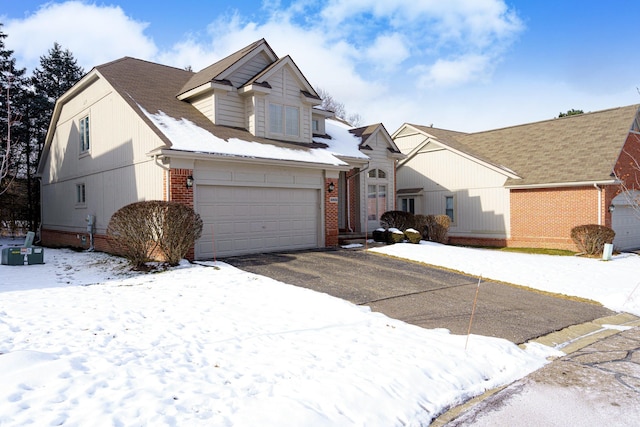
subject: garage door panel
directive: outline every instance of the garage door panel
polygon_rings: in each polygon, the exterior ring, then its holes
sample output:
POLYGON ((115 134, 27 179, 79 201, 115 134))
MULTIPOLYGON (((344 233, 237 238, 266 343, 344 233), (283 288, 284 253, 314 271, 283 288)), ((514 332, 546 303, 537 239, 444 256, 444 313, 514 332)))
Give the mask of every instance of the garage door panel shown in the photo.
POLYGON ((640 248, 640 220, 632 206, 618 205, 612 215, 612 227, 616 234, 614 240, 614 247, 621 250, 627 250, 640 248))
POLYGON ((196 245, 196 257, 201 258, 212 258, 215 244, 216 255, 220 257, 249 253, 310 248, 319 247, 320 190, 314 189, 245 187, 202 185, 196 187, 197 194, 196 209, 204 221, 203 235, 196 245))

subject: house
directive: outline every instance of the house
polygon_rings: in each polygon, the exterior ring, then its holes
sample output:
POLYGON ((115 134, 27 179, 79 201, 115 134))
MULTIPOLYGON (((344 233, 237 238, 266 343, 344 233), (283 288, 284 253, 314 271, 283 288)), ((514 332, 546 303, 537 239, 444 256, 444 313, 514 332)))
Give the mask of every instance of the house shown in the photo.
POLYGON ((112 214, 125 205, 142 200, 169 200, 191 205, 204 221, 203 233, 189 256, 199 259, 262 252, 336 246, 341 224, 348 224, 354 231, 366 224, 363 218, 370 218, 373 227, 383 211, 395 208, 395 165, 402 156, 382 125, 352 129, 333 118, 333 113, 320 109, 321 99, 290 56, 279 58, 263 38, 196 73, 128 57, 95 67, 57 101, 38 170, 41 181, 42 212, 41 239, 47 246, 71 246, 110 251, 105 232, 112 214), (373 164, 378 174, 372 177, 360 171, 373 164), (365 210, 368 196, 377 201, 376 209, 365 210))
POLYGON ((613 228, 616 233, 614 246, 622 250, 640 247, 640 221, 621 189, 621 182, 635 190, 637 166, 633 159, 640 159, 640 124, 637 105, 618 108, 476 133, 465 133, 412 124, 403 124, 392 136, 395 143, 407 157, 399 162, 397 170, 397 193, 399 209, 420 214, 448 214, 451 218, 450 239, 452 243, 499 246, 560 248, 575 249, 569 233, 574 226, 586 224, 600 224, 613 228))

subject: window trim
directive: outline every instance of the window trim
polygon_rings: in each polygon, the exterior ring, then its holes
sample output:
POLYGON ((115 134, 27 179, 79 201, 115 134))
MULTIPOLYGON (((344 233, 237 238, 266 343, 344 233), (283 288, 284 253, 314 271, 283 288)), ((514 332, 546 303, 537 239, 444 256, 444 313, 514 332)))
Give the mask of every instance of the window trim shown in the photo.
POLYGON ((86 206, 86 186, 84 182, 78 182, 80 183, 76 183, 75 206, 78 208, 85 208, 86 206))
POLYGON ((281 136, 289 138, 300 138, 301 134, 301 112, 299 106, 290 105, 273 102, 269 102, 268 112, 269 110, 269 129, 269 134, 281 136), (295 112, 294 117, 290 117, 289 113, 295 112), (273 124, 276 124, 277 129, 274 128, 273 124))
POLYGON ((80 155, 88 154, 91 149, 91 134, 90 130, 91 122, 89 114, 88 114, 79 119, 78 131, 79 133, 79 151, 80 155))
POLYGON ((409 213, 415 214, 415 199, 417 199, 413 196, 405 196, 407 197, 402 197, 400 198, 401 202, 401 209, 406 212, 411 212, 409 213))
POLYGON ((455 224, 457 220, 457 203, 456 198, 454 194, 444 195, 445 200, 444 203, 444 214, 450 217, 451 221, 451 225, 455 224), (452 206, 450 210, 447 206, 447 200, 451 200, 451 201, 452 206), (448 212, 449 210, 451 211, 451 215, 450 216, 448 212))

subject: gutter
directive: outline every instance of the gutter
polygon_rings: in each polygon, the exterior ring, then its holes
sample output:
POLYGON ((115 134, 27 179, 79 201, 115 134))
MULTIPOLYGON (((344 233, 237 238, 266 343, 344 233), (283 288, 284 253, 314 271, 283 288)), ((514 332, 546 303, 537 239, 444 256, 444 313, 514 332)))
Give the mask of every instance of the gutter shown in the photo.
POLYGON ((511 185, 505 185, 504 188, 511 189, 524 189, 547 188, 574 187, 586 186, 599 185, 608 185, 617 184, 618 180, 612 179, 610 180, 591 181, 569 182, 551 183, 541 184, 537 184, 519 185, 515 184, 511 185))
POLYGON ((598 193, 597 203, 598 221, 598 225, 603 225, 602 222, 602 194, 603 188, 599 187, 597 183, 594 183, 593 186, 597 189, 598 193))

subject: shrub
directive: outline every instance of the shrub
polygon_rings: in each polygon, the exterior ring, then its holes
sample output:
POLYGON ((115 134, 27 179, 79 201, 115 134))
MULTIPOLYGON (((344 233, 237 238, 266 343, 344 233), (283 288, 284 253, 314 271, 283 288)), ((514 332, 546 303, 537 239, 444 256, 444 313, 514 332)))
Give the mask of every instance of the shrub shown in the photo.
POLYGON ((120 209, 112 216, 107 229, 107 235, 115 250, 127 258, 136 269, 144 269, 146 263, 157 259, 159 255, 165 261, 171 265, 177 265, 201 235, 202 227, 202 219, 190 207, 176 202, 154 201, 144 201, 130 204, 120 209))
POLYGON ((451 221, 448 215, 429 215, 426 217, 428 232, 428 240, 444 244, 448 243, 448 233, 451 221))
POLYGON ((376 242, 387 242, 387 237, 388 231, 383 228, 379 228, 375 230, 374 230, 372 234, 373 240, 376 242))
POLYGON ((380 219, 381 226, 386 229, 395 228, 399 230, 403 231, 409 228, 413 228, 414 224, 414 216, 412 213, 403 211, 388 211, 383 213, 380 219))
POLYGON ((411 243, 417 244, 420 242, 422 238, 422 234, 418 231, 412 228, 410 228, 406 230, 405 229, 404 234, 407 240, 411 243))
POLYGON ((421 233, 422 239, 427 240, 428 238, 428 222, 427 217, 426 215, 416 214, 418 215, 414 215, 414 223, 412 228, 416 230, 421 233))
POLYGON ((615 236, 615 231, 608 227, 594 224, 575 226, 571 231, 571 238, 576 245, 580 253, 591 255, 601 255, 603 252, 605 243, 612 243, 615 236))
POLYGON ((393 244, 402 242, 405 238, 405 236, 404 232, 396 228, 389 228, 391 229, 387 230, 387 236, 386 234, 388 244, 393 244))

